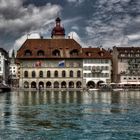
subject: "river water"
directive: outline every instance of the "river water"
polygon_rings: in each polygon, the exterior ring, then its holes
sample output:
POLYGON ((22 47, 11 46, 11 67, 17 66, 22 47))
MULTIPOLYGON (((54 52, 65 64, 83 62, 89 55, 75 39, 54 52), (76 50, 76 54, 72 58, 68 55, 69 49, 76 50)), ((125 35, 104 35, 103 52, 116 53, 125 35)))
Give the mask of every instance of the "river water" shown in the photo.
POLYGON ((24 92, 0 93, 0 140, 136 140, 140 139, 140 92, 96 92, 94 91, 89 93, 87 92, 74 91, 69 92, 63 91, 57 91, 49 92, 51 91, 39 92, 29 92, 24 92))

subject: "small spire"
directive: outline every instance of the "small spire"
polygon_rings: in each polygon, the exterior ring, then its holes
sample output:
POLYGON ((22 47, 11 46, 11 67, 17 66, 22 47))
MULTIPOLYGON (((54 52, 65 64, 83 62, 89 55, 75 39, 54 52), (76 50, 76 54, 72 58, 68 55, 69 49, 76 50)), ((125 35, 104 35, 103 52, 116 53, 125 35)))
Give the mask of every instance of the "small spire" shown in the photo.
POLYGON ((54 39, 54 38, 57 39, 64 38, 65 36, 65 30, 61 25, 61 20, 58 16, 55 21, 56 21, 56 24, 52 31, 51 37, 54 39))
POLYGON ((15 58, 15 52, 13 48, 12 54, 12 58, 15 58))
POLYGON ((56 19, 56 22, 61 22, 61 20, 58 16, 56 19))
POLYGON ((61 19, 58 17, 56 19, 56 26, 60 26, 61 19))

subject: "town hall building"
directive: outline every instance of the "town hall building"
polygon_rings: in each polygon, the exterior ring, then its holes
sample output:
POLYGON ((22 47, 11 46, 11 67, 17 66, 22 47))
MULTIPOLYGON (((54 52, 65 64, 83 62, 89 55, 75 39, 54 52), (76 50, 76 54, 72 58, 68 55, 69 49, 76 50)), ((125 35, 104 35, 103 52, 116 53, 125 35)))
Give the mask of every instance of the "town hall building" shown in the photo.
POLYGON ((71 88, 69 89, 75 88, 80 89, 88 87, 91 88, 95 88, 99 85, 96 85, 103 82, 111 82, 111 73, 112 69, 111 58, 111 54, 107 50, 100 48, 84 48, 77 42, 73 39, 69 38, 65 38, 65 29, 61 25, 61 19, 56 17, 56 22, 55 26, 52 30, 51 39, 46 39, 42 38, 38 39, 27 39, 20 48, 17 52, 16 60, 18 64, 19 69, 18 73, 19 77, 19 88, 33 88, 37 89, 44 88, 42 89, 67 88, 71 88))

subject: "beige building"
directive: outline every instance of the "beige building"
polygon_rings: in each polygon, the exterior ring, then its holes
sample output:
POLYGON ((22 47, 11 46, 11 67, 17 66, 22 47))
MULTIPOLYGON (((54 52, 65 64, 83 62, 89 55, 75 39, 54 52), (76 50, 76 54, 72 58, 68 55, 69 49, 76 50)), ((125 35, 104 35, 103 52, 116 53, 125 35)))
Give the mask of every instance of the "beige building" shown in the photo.
POLYGON ((61 22, 60 18, 56 18, 56 25, 52 31, 52 39, 27 39, 18 51, 17 54, 17 61, 19 64, 19 87, 23 88, 77 88, 82 88, 83 83, 82 76, 82 48, 75 40, 71 39, 65 39, 65 31, 63 27, 61 27, 60 20, 61 22))
POLYGON ((114 82, 118 82, 119 84, 119 82, 128 84, 132 84, 140 82, 140 47, 113 47, 113 54, 112 52, 113 60, 113 80, 114 82))
MULTIPOLYGON (((87 83, 86 79, 87 78, 83 79, 83 66, 85 61, 89 59, 92 60, 97 59, 101 60, 105 59, 109 60, 107 65, 103 63, 104 67, 104 68, 108 66, 109 63, 109 69, 108 67, 105 71, 104 69, 103 75, 106 71, 106 78, 101 78, 102 82, 107 82, 107 79, 111 80, 110 79, 110 74, 111 68, 110 70, 111 62, 111 55, 106 50, 97 48, 92 48, 88 49, 86 48, 82 48, 80 44, 75 41, 74 39, 66 38, 65 37, 65 31, 63 27, 61 27, 61 22, 60 18, 56 18, 56 24, 52 31, 51 37, 53 38, 49 39, 42 39, 44 38, 36 39, 27 39, 21 47, 17 52, 17 58, 16 56, 17 61, 19 70, 18 72, 19 76, 19 87, 22 88, 38 88, 36 89, 42 88, 46 89, 51 88, 75 88, 80 89, 84 87, 89 86, 87 83)), ((94 71, 92 74, 91 81, 94 79, 94 71)))

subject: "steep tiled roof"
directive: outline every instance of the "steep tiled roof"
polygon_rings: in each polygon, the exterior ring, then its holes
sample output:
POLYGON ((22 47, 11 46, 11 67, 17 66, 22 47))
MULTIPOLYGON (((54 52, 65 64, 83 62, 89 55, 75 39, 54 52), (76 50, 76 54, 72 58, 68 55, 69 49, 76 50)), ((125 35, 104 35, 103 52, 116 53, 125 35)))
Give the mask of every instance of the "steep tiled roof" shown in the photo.
POLYGON ((75 49, 77 49, 79 52, 79 57, 80 55, 81 46, 74 40, 72 39, 27 39, 25 42, 18 51, 17 54, 17 58, 23 58, 28 57, 26 56, 24 55, 26 50, 30 50, 32 52, 32 56, 28 56, 30 58, 43 57, 48 58, 52 58, 53 56, 52 57, 52 52, 55 50, 59 50, 61 52, 61 56, 63 57, 67 57, 66 52, 67 51, 71 51, 75 49), (41 50, 44 51, 44 56, 37 56, 37 52, 41 50))
POLYGON ((109 51, 104 50, 106 49, 100 48, 83 48, 83 58, 104 58, 102 59, 106 58, 111 59, 112 57, 110 53, 109 52, 109 51))
POLYGON ((17 58, 22 59, 24 59, 29 58, 27 59, 34 58, 104 58, 102 59, 106 58, 111 59, 111 54, 107 51, 105 49, 99 48, 83 48, 73 39, 27 39, 21 47, 17 52, 17 58), (53 53, 55 51, 59 51, 60 53, 60 55, 58 55, 54 56, 53 53), (26 51, 30 51, 31 53, 31 55, 30 56, 26 55, 25 54, 26 51), (43 52, 43 54, 42 56, 38 55, 38 52, 41 51, 43 52))

